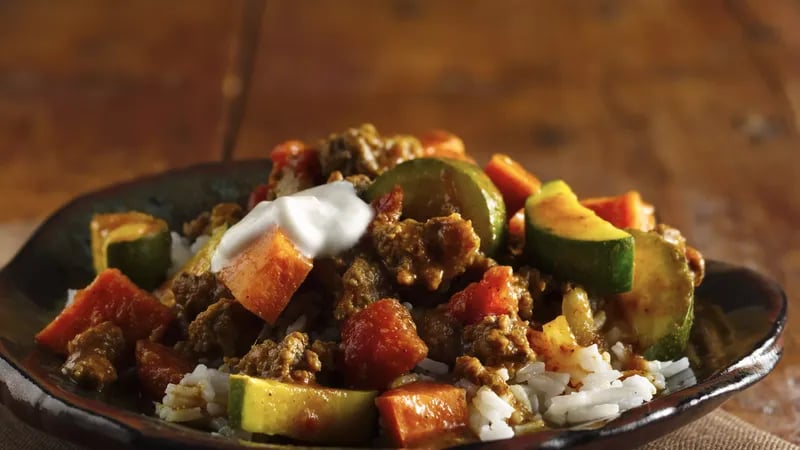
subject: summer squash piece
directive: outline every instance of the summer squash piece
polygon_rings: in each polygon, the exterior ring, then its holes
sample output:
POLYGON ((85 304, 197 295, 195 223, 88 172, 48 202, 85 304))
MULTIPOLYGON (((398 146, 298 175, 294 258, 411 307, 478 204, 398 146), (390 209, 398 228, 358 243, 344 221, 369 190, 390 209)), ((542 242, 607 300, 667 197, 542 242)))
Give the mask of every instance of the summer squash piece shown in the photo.
POLYGON ((67 345, 76 335, 97 324, 109 321, 122 329, 126 342, 133 343, 141 339, 156 338, 162 333, 173 318, 173 312, 157 300, 150 294, 137 286, 119 270, 111 268, 101 272, 89 286, 77 292, 72 303, 63 310, 55 319, 35 336, 37 343, 57 353, 67 354, 67 345))
POLYGON ((480 238, 481 251, 490 256, 504 243, 506 228, 506 210, 502 195, 482 170, 477 166, 466 161, 448 158, 432 158, 426 157, 406 161, 379 175, 365 193, 368 201, 372 201, 392 191, 398 185, 403 191, 403 216, 421 221, 458 212, 462 217, 471 221, 473 229, 480 238))
POLYGON ((644 231, 648 231, 654 229, 655 223, 654 210, 652 206, 642 201, 640 194, 636 191, 630 191, 622 195, 614 197, 607 197, 593 198, 581 200, 581 204, 595 212, 598 216, 606 220, 616 227, 624 229, 630 228, 644 231))
POLYGON ((513 159, 504 154, 497 153, 492 156, 484 171, 500 191, 505 202, 506 210, 509 215, 517 211, 523 207, 527 198, 531 195, 538 193, 541 188, 541 184, 540 180, 513 159))
POLYGON ((582 285, 591 293, 599 295, 625 292, 631 290, 633 279, 634 240, 631 235, 599 217, 591 210, 580 204, 576 196, 565 182, 559 180, 546 183, 539 193, 528 198, 525 208, 526 229, 525 240, 525 252, 528 263, 564 281, 572 281, 582 285))
POLYGON ((382 427, 395 445, 402 447, 413 446, 452 430, 464 427, 467 422, 468 416, 465 390, 451 385, 422 382, 417 382, 384 392, 375 402, 380 413, 382 427))
POLYGON ((625 318, 637 336, 639 349, 647 359, 670 360, 682 356, 688 341, 694 315, 694 280, 685 256, 679 247, 667 241, 657 233, 630 230, 635 239, 636 246, 635 267, 632 291, 616 296, 625 318))
POLYGON ((95 271, 99 274, 108 267, 118 268, 136 284, 146 290, 152 290, 164 280, 171 261, 171 236, 166 222, 144 213, 132 211, 123 213, 95 214, 90 223, 91 244, 95 271))
POLYGON ((427 346, 417 334, 416 327, 410 314, 396 299, 382 299, 369 305, 364 309, 352 315, 345 321, 341 332, 343 351, 343 362, 345 378, 350 385, 358 388, 375 389, 384 389, 392 380, 415 367, 417 363, 426 357, 428 350, 427 346))
POLYGON ((280 382, 276 380, 255 378, 243 375, 231 375, 228 402, 229 425, 249 432, 285 436, 303 441, 336 445, 348 445, 363 444, 371 438, 376 428, 377 413, 374 402, 377 393, 373 391, 358 391, 280 382))
POLYGON ((312 269, 312 260, 302 254, 293 243, 277 226, 260 237, 238 255, 218 273, 219 278, 228 288, 236 299, 248 310, 270 324, 274 324, 280 314, 288 304, 292 296, 312 269))
POLYGON ((141 340, 136 343, 136 365, 137 373, 143 392, 151 399, 161 399, 165 393, 166 388, 169 383, 178 384, 185 374, 192 372, 194 364, 180 355, 176 350, 158 343, 147 340, 141 340))
POLYGON ((465 289, 454 294, 447 304, 447 312, 463 324, 468 325, 479 323, 485 316, 516 313, 518 308, 518 301, 511 291, 511 285, 513 273, 511 266, 495 266, 486 271, 480 281, 469 284, 465 289))

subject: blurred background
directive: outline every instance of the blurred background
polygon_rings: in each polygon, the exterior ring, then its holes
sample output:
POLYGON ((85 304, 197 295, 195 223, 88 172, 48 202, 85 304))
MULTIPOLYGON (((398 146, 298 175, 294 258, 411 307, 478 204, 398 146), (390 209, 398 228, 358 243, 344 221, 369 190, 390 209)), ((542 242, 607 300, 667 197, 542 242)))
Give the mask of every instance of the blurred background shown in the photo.
MULTIPOLYGON (((656 206, 663 221, 679 227, 706 256, 752 267, 777 279, 793 299, 800 297, 800 142, 797 125, 800 106, 800 4, 790 0, 507 1, 369 0, 268 0, 263 15, 247 109, 235 151, 236 158, 265 157, 273 145, 290 137, 311 140, 362 122, 373 122, 380 131, 416 133, 440 127, 460 135, 481 164, 494 152, 504 152, 519 160, 542 179, 564 178, 583 196, 616 195, 634 187, 656 206)), ((77 194, 148 173, 219 159, 224 79, 242 23, 243 0, 208 0, 111 2, 106 0, 61 1, 1 0, 0 5, 0 223, 8 229, 27 229, 77 194)), ((788 353, 777 374, 726 405, 740 416, 797 442, 800 413, 800 377, 795 335, 786 335, 788 353)), ((788 328, 800 329, 795 315, 788 328)))

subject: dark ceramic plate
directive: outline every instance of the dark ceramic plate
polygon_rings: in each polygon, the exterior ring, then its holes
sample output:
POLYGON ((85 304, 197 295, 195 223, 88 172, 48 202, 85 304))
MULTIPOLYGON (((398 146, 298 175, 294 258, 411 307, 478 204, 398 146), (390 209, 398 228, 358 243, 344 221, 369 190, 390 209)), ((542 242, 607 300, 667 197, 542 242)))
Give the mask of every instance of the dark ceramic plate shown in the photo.
MULTIPOLYGON (((220 437, 163 422, 143 414, 143 404, 122 381, 120 388, 101 394, 81 390, 63 378, 58 369, 61 359, 36 349, 32 337, 62 309, 67 288, 84 287, 92 278, 87 226, 91 213, 136 209, 167 219, 173 229, 219 201, 244 201, 251 187, 265 179, 269 167, 266 161, 245 161, 228 164, 207 164, 156 175, 80 197, 60 209, 41 226, 11 262, 0 273, 0 398, 19 418, 51 434, 94 447, 176 448, 181 449, 234 448, 241 444, 220 437)), ((782 352, 781 334, 786 318, 786 299, 779 286, 765 277, 741 267, 709 261, 707 279, 697 293, 697 317, 692 340, 692 350, 696 355, 693 375, 685 371, 672 379, 668 393, 595 429, 554 430, 486 444, 473 444, 486 448, 632 447, 650 441, 710 412, 733 393, 754 384, 774 368, 782 352)))

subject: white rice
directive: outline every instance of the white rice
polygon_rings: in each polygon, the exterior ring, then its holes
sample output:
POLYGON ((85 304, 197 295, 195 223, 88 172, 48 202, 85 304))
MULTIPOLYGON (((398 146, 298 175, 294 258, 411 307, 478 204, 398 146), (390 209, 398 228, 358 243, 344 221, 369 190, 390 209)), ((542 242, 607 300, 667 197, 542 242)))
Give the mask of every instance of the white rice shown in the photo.
POLYGON ((446 364, 429 358, 425 358, 417 364, 417 369, 419 369, 422 373, 429 374, 434 376, 439 375, 445 375, 449 373, 449 366, 446 364))
POLYGON ((199 363, 191 373, 185 375, 178 384, 170 383, 167 387, 161 403, 156 403, 156 414, 163 420, 173 422, 189 422, 208 418, 225 417, 227 413, 228 387, 228 374, 214 369, 210 369, 199 363))
POLYGON ((191 248, 186 238, 173 231, 171 233, 171 263, 166 276, 171 276, 179 271, 193 255, 191 248))
MULTIPOLYGON (((465 388, 471 400, 469 406, 469 427, 483 441, 503 439, 515 436, 514 428, 525 430, 525 424, 509 427, 508 420, 515 411, 515 405, 534 417, 532 423, 539 423, 540 417, 552 425, 576 427, 599 421, 612 419, 624 412, 652 400, 657 392, 664 389, 664 380, 690 368, 688 359, 684 358, 674 361, 648 361, 646 367, 646 376, 632 375, 622 379, 625 375, 611 365, 611 355, 600 352, 596 344, 588 347, 577 347, 570 360, 558 361, 564 372, 547 372, 544 361, 531 362, 518 370, 509 385, 509 391, 513 398, 503 399, 486 386, 478 387, 463 379, 455 384, 465 388)), ((629 357, 625 346, 618 343, 610 348, 616 363, 629 357)))
POLYGON ((67 300, 66 300, 64 308, 68 307, 69 306, 73 303, 78 290, 74 289, 68 289, 67 292, 67 300))
POLYGON ((189 248, 190 253, 193 255, 197 253, 210 239, 210 235, 203 235, 196 238, 189 248))
POLYGON ((298 331, 305 331, 307 324, 307 319, 306 315, 302 315, 297 318, 294 322, 287 327, 286 332, 287 335, 293 332, 298 331))

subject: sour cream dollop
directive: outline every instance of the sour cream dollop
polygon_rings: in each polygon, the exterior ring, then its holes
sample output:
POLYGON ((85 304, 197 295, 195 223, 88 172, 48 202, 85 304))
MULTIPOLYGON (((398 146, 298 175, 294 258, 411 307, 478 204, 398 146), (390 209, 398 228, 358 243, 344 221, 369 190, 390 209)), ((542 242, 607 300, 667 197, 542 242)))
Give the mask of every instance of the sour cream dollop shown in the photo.
POLYGON ((309 258, 332 256, 353 247, 365 232, 374 215, 373 208, 358 197, 352 184, 346 181, 338 181, 298 192, 292 195, 280 197, 273 201, 261 201, 239 222, 230 228, 223 236, 211 260, 211 271, 217 273, 226 266, 251 243, 277 225, 295 245, 302 254, 309 258))

